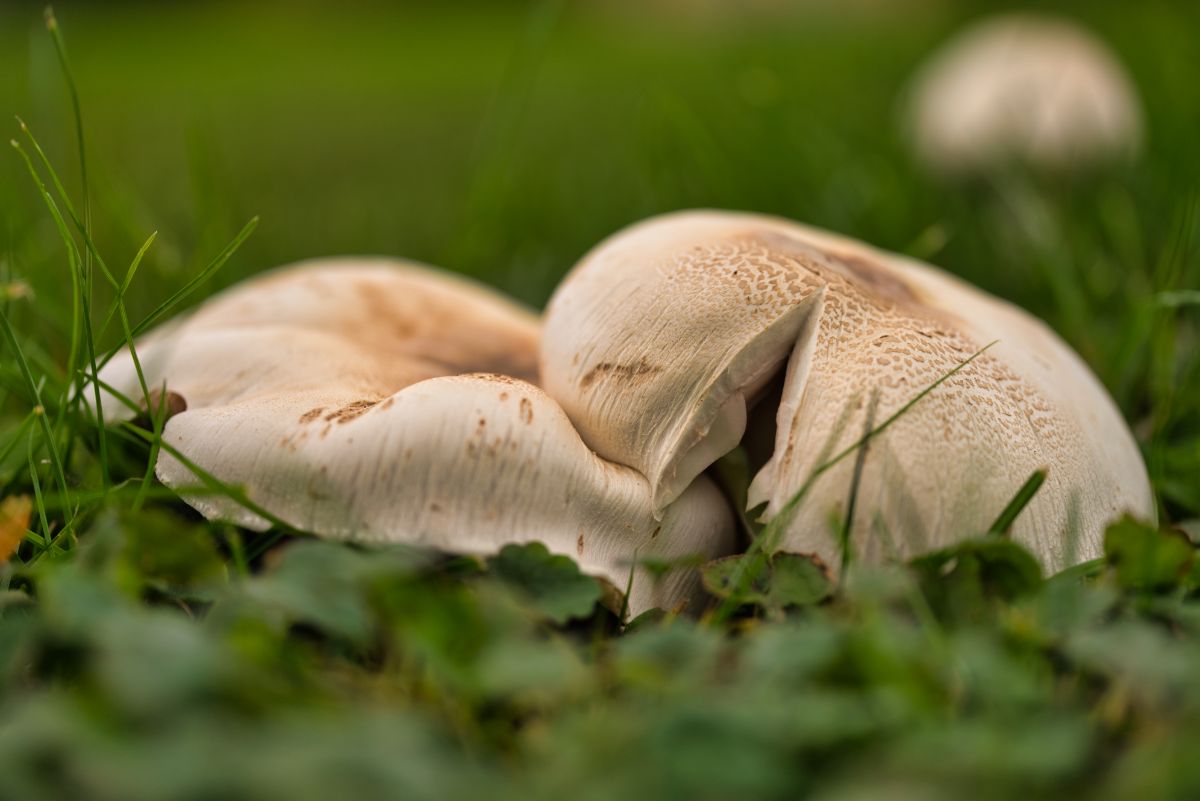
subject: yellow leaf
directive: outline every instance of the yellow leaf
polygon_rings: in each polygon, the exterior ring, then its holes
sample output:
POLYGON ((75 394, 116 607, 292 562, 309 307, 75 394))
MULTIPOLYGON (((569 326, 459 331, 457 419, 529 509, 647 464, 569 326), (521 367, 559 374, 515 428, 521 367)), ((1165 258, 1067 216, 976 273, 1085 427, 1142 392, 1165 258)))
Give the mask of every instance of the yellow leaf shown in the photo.
POLYGON ((30 497, 26 495, 6 497, 0 504, 0 563, 7 562, 23 540, 26 534, 32 512, 32 502, 30 497))

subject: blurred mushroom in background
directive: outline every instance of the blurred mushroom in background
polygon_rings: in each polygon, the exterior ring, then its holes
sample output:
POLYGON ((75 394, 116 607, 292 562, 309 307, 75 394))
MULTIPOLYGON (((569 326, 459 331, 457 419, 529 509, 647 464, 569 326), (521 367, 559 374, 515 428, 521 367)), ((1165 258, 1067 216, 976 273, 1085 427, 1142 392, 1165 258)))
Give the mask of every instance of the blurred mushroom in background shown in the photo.
POLYGON ((988 18, 960 32, 928 58, 912 80, 905 108, 905 124, 918 158, 933 171, 947 176, 983 172, 1020 162, 1036 169, 1069 169, 1130 157, 1138 151, 1143 134, 1143 118, 1136 88, 1123 66, 1105 43, 1073 21, 1049 16, 1021 13, 988 18))

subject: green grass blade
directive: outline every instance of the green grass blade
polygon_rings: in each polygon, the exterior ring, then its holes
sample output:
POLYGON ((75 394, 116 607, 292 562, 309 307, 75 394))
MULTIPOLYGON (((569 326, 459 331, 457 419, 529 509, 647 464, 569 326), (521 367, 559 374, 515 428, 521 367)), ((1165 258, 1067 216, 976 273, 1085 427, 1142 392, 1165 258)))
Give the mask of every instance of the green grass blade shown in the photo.
POLYGON ((988 530, 988 534, 1007 535, 1016 519, 1032 499, 1044 483, 1047 475, 1047 469, 1039 469, 1034 471, 1018 490, 988 530))
POLYGON ((40 481, 34 455, 33 435, 31 431, 28 441, 27 461, 34 498, 34 506, 37 512, 42 531, 43 540, 48 544, 51 538, 51 529, 47 514, 47 510, 44 500, 40 481))
POLYGON ((117 290, 116 296, 99 328, 99 334, 103 335, 113 318, 123 306, 125 296, 140 265, 146 253, 158 236, 158 232, 156 231, 149 236, 138 250, 127 271, 125 276, 117 290))
MULTIPOLYGON (((140 322, 132 328, 132 335, 136 337, 154 325, 188 297, 202 284, 214 275, 233 255, 251 234, 258 225, 259 217, 255 216, 249 220, 241 230, 204 269, 157 307, 140 322)), ((102 367, 116 351, 101 363, 102 367)))
MULTIPOLYGON (((161 386, 157 406, 153 401, 148 392, 145 391, 145 379, 141 376, 139 367, 139 379, 146 397, 147 411, 151 420, 152 430, 155 435, 155 440, 151 445, 150 452, 138 492, 133 501, 132 508, 136 511, 141 509, 144 503, 151 485, 160 449, 159 444, 166 419, 167 405, 169 400, 165 383, 161 386)), ((131 345, 131 353, 135 352, 131 345)))
MULTIPOLYGON (((45 23, 54 43, 55 48, 67 86, 73 111, 78 152, 83 202, 83 227, 86 237, 90 240, 91 222, 91 207, 83 122, 79 94, 67 53, 65 42, 52 8, 48 6, 45 12, 45 23)), ((90 277, 90 258, 85 250, 85 273, 90 277)))
MULTIPOLYGON (((34 168, 31 160, 18 143, 12 145, 18 150, 30 170, 30 174, 54 221, 67 253, 72 271, 80 271, 77 284, 79 303, 79 325, 83 333, 83 340, 93 379, 98 371, 95 343, 91 323, 90 281, 80 259, 78 248, 61 212, 34 168)), ((97 431, 102 479, 105 485, 109 484, 107 442, 104 427, 102 401, 99 390, 95 387, 94 398, 98 422, 97 431)), ((81 381, 76 396, 76 403, 87 382, 81 381)), ((71 411, 75 403, 67 403, 64 410, 71 411)))
MULTIPOLYGON (((87 215, 81 223, 57 174, 33 133, 23 121, 18 118, 23 131, 43 164, 74 224, 84 238, 86 257, 93 258, 116 292, 113 303, 101 326, 101 334, 108 327, 114 314, 120 317, 125 345, 129 350, 142 394, 156 431, 161 432, 162 420, 152 407, 150 394, 141 363, 134 344, 134 338, 124 301, 125 294, 146 252, 157 236, 157 232, 152 233, 136 254, 123 280, 119 285, 96 247, 91 235, 89 222, 87 215)), ((100 442, 102 475, 107 483, 108 471, 106 432, 103 422, 102 401, 97 387, 95 397, 100 442)), ((92 340, 90 292, 83 294, 86 326, 85 333, 88 339, 92 340)), ((142 484, 143 491, 134 502, 133 509, 141 509, 145 489, 149 486, 153 468, 148 466, 142 484)), ((88 345, 93 380, 98 372, 93 340, 88 345)), ((33 173, 31 162, 26 155, 25 159, 33 173)), ((76 396, 77 400, 83 389, 82 384, 76 396)), ((155 447, 152 457, 158 453, 155 447)))
MULTIPOLYGON (((80 490, 75 492, 70 500, 82 506, 108 501, 124 500, 140 491, 141 477, 127 479, 117 483, 107 490, 80 490)), ((159 485, 150 488, 146 495, 146 500, 167 501, 178 500, 180 494, 165 486, 159 485)), ((67 508, 66 500, 58 492, 43 492, 43 501, 48 512, 60 511, 67 508)), ((199 487, 188 489, 189 496, 223 496, 224 493, 199 487)), ((128 437, 118 430, 114 430, 114 437, 139 444, 144 444, 141 440, 128 437)))
MULTIPOLYGON (((853 559, 851 541, 852 527, 857 504, 857 498, 863 470, 870 445, 869 440, 865 440, 863 446, 857 452, 844 521, 840 534, 840 550, 842 557, 840 575, 844 577, 853 559)), ((879 392, 877 387, 872 393, 864 423, 864 435, 872 429, 879 401, 879 392)))
POLYGON ((36 413, 31 411, 23 419, 13 434, 9 442, 0 452, 0 465, 3 465, 6 460, 10 457, 25 436, 35 419, 36 413))
POLYGON ((856 441, 827 461, 817 467, 793 497, 789 500, 775 520, 790 516, 799 505, 816 479, 875 437, 882 433, 916 404, 943 383, 955 375, 996 344, 998 340, 987 344, 922 390, 877 427, 869 431, 856 441))
MULTIPOLYGON (((101 335, 111 321, 114 313, 120 317, 125 345, 129 349, 139 383, 148 410, 151 405, 149 391, 140 360, 134 346, 134 339, 124 301, 124 296, 146 252, 157 236, 157 232, 153 233, 138 251, 126 274, 124 281, 119 284, 96 247, 86 221, 80 221, 63 186, 61 181, 37 139, 27 125, 18 117, 22 129, 48 174, 77 230, 82 234, 85 244, 85 255, 90 255, 100 267, 102 272, 116 291, 116 296, 100 330, 101 335)), ((82 294, 84 307, 85 335, 91 340, 88 344, 93 379, 98 373, 91 322, 90 291, 82 294)), ((108 464, 102 402, 97 389, 95 396, 100 441, 102 473, 107 476, 108 464)), ((48 196, 28 157, 20 151, 44 196, 48 196)), ((78 401, 84 388, 81 383, 74 400, 78 401)), ((64 223, 59 230, 65 241, 69 237, 63 231, 64 223)))
POLYGON ((28 125, 18 116, 17 121, 43 167, 46 171, 71 222, 83 238, 85 246, 84 255, 90 258, 95 258, 109 284, 116 290, 118 283, 104 261, 100 256, 91 235, 90 223, 86 220, 81 220, 58 174, 28 125))
MULTIPOLYGON (((65 497, 71 497, 62 461, 41 401, 41 392, 38 384, 33 377, 26 359, 7 314, 0 307, 0 326, 25 380, 26 388, 35 404, 34 413, 37 417, 40 425, 60 489, 65 497)), ((71 508, 73 512, 76 508, 73 504, 71 508)))
MULTIPOLYGON (((57 405, 59 409, 54 426, 56 434, 62 423, 62 417, 66 408, 71 387, 78 368, 79 347, 82 338, 81 329, 81 299, 82 289, 79 283, 79 272, 72 263, 69 270, 71 285, 71 329, 66 370, 67 382, 57 405)), ((44 201, 47 202, 48 195, 38 173, 28 155, 16 140, 9 140, 12 146, 23 160, 32 179, 44 201)), ((70 260, 70 250, 67 256, 70 260)))

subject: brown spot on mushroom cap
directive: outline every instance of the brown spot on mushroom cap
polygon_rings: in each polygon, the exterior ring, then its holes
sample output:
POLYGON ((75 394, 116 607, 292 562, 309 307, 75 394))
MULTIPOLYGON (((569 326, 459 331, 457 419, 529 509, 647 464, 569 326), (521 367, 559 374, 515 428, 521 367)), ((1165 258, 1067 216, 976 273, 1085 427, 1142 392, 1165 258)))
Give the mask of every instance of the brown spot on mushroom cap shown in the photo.
POLYGON ((900 303, 919 303, 919 299, 913 288, 877 262, 873 262, 854 254, 831 254, 837 263, 845 267, 857 280, 871 291, 878 298, 900 303))
POLYGON ((580 381, 580 387, 585 389, 601 378, 611 378, 631 383, 636 383, 652 375, 662 372, 663 368, 650 364, 644 357, 633 363, 621 364, 606 362, 598 364, 586 373, 580 381))
POLYGON ((339 424, 343 424, 355 419, 368 411, 380 402, 377 400, 372 400, 364 399, 351 402, 335 410, 324 417, 325 421, 336 422, 339 424))
MULTIPOLYGON (((378 359, 380 366, 373 377, 383 378, 389 394, 428 377, 492 371, 535 380, 539 326, 535 315, 472 281, 417 265, 382 259, 340 259, 315 261, 282 268, 252 279, 208 301, 183 326, 190 332, 239 329, 243 331, 288 328, 319 335, 378 359)), ((221 376, 239 387, 261 378, 261 370, 239 371, 232 365, 221 376)), ((206 388, 204 399, 223 396, 223 392, 206 388)))
POLYGON ((764 229, 752 233, 750 237, 795 260, 826 282, 836 278, 843 279, 853 286, 874 305, 923 305, 923 301, 917 291, 883 263, 861 254, 818 247, 813 243, 796 238, 778 230, 764 229))
POLYGON ((315 421, 321 417, 325 410, 325 407, 316 407, 306 412, 299 417, 299 423, 304 424, 310 423, 315 421))
POLYGON ((481 339, 472 327, 462 325, 462 316, 471 312, 473 304, 464 297, 453 301, 441 295, 446 289, 424 287, 425 298, 417 299, 388 291, 385 282, 363 280, 356 283, 357 300, 366 311, 361 318, 380 347, 408 356, 419 354, 420 358, 439 365, 444 374, 470 373, 483 370, 490 370, 533 380, 536 376, 536 353, 526 346, 527 332, 522 330, 503 331, 498 328, 488 331, 488 339, 481 339), (419 306, 419 313, 414 313, 414 306, 419 306))
POLYGON ((522 379, 517 378, 510 375, 491 372, 469 372, 464 374, 487 382, 506 385, 519 386, 528 383, 522 379))
POLYGON ((519 411, 520 419, 527 425, 532 424, 533 420, 533 409, 532 402, 527 398, 524 397, 520 399, 519 406, 519 411))

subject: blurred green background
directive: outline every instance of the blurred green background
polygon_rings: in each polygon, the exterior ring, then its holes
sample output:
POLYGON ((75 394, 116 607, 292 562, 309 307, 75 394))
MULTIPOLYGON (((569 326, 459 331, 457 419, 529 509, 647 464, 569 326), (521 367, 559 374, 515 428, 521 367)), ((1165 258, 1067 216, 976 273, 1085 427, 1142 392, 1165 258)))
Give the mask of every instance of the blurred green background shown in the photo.
MULTIPOLYGON (((1194 512, 1200 501, 1181 477, 1200 465, 1198 387, 1193 310, 1161 307, 1161 293, 1197 286, 1195 207, 1200 123, 1200 3, 1082 2, 1037 5, 1079 20, 1110 43, 1141 91, 1148 124, 1147 143, 1138 162, 1071 177, 1011 175, 971 184, 944 184, 924 174, 909 153, 899 121, 907 81, 929 51, 968 21, 1005 4, 865 1, 749 2, 591 2, 457 3, 64 3, 57 6, 81 94, 98 243, 110 263, 125 264, 151 230, 160 232, 128 300, 135 320, 193 274, 255 214, 263 222, 210 288, 291 260, 338 253, 377 253, 409 257, 478 277, 535 306, 543 305, 561 275, 594 243, 624 225, 657 212, 702 205, 782 214, 930 260, 1044 317, 1084 355, 1115 394, 1146 447, 1160 492, 1194 512)), ((39 4, 7 1, 0 8, 0 109, 21 114, 77 187, 71 108, 39 4)), ((0 251, 7 273, 30 281, 39 299, 19 326, 56 343, 54 303, 66 304, 66 263, 52 223, 15 154, 0 159, 0 251)))

